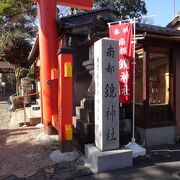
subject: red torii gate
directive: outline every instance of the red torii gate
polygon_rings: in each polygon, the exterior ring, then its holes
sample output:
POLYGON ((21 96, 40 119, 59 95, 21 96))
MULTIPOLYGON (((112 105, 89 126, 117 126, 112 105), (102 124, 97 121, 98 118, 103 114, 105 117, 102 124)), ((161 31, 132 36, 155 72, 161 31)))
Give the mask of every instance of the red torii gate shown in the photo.
MULTIPOLYGON (((41 92, 42 118, 43 120, 45 133, 50 135, 53 131, 51 130, 55 127, 58 131, 61 144, 61 152, 66 152, 72 150, 72 54, 63 54, 57 55, 58 49, 58 39, 56 19, 56 8, 57 4, 81 9, 90 10, 93 4, 93 0, 37 0, 38 7, 39 27, 39 37, 40 59, 40 72, 41 92)), ((29 0, 34 1, 36 0, 29 0)))

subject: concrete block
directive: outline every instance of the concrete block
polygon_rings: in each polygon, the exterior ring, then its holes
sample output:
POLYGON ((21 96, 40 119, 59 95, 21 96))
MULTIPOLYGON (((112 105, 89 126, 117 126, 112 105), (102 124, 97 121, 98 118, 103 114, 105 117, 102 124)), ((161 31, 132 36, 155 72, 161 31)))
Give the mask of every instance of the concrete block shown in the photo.
POLYGON ((170 126, 166 127, 152 128, 145 129, 140 127, 136 127, 138 134, 139 132, 141 144, 143 144, 148 147, 154 146, 157 145, 166 144, 170 144, 175 143, 175 126, 170 126))
POLYGON ((122 149, 107 151, 101 152, 96 146, 89 144, 87 145, 85 145, 85 157, 87 161, 89 161, 96 170, 98 172, 110 171, 113 170, 120 169, 128 167, 132 167, 133 163, 132 155, 132 151, 128 149, 122 149))
POLYGON ((32 107, 27 107, 26 110, 27 122, 31 123, 29 124, 33 126, 38 124, 41 123, 41 110, 40 109, 36 110, 35 109, 34 111, 32 107))
POLYGON ((34 126, 40 123, 41 123, 41 118, 37 118, 33 117, 34 118, 29 118, 30 124, 32 126, 34 126))

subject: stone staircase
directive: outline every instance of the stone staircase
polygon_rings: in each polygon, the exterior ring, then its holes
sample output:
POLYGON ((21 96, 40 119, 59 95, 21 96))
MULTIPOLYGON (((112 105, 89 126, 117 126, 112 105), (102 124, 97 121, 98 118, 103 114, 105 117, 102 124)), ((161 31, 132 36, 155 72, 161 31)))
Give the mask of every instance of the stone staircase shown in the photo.
POLYGON ((81 150, 84 150, 84 145, 90 143, 94 143, 95 134, 94 129, 94 99, 82 99, 79 106, 76 107, 76 116, 73 116, 73 122, 74 144, 76 146, 81 150))

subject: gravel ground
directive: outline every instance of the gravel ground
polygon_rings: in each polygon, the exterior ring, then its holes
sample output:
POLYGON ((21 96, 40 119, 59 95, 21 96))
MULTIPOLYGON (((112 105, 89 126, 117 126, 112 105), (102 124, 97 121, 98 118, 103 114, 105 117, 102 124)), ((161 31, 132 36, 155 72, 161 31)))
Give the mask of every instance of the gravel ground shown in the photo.
POLYGON ((1 140, 0 145, 0 179, 11 180, 21 179, 34 180, 43 180, 50 179, 54 180, 58 179, 62 180, 65 179, 69 179, 93 173, 90 170, 84 166, 84 162, 81 158, 72 162, 66 162, 55 164, 51 161, 49 157, 52 151, 58 149, 58 142, 43 142, 38 140, 37 137, 44 129, 30 128, 17 128, 13 129, 4 130, 0 131, 1 140))
POLYGON ((3 178, 10 175, 15 175, 15 176, 23 178, 35 173, 40 169, 45 166, 49 166, 53 164, 52 163, 49 157, 49 155, 53 149, 54 148, 56 148, 57 143, 52 143, 42 142, 37 139, 37 136, 44 130, 31 127, 29 128, 19 127, 15 127, 17 128, 6 129, 0 131, 0 178, 3 178))
POLYGON ((88 174, 93 174, 90 170, 84 166, 84 161, 80 158, 72 162, 66 162, 55 164, 50 160, 50 156, 51 152, 58 149, 58 141, 52 140, 44 141, 37 138, 39 134, 43 133, 43 128, 29 127, 18 127, 19 119, 23 114, 22 110, 19 110, 10 114, 7 110, 8 106, 6 98, 1 96, 0 99, 0 179, 7 180, 25 179, 29 180, 33 180, 60 179, 70 179, 74 177, 82 176, 88 174))
MULTIPOLYGON (((11 120, 10 112, 8 112, 8 105, 7 100, 9 95, 5 94, 0 94, 0 180, 10 175, 14 175, 18 177, 25 177, 35 172, 44 166, 47 166, 52 164, 49 158, 49 154, 51 150, 51 146, 47 143, 42 142, 38 141, 37 136, 44 130, 38 128, 30 127, 18 127, 18 123, 14 123, 15 127, 8 127, 11 120)), ((13 120, 16 122, 16 119, 13 120)))

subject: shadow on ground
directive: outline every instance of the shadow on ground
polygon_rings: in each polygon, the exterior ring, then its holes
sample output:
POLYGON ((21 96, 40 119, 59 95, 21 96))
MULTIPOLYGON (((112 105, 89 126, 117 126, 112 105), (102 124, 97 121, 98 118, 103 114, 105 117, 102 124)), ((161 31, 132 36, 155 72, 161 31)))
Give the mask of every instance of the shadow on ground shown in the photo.
MULTIPOLYGON (((0 130, 0 146, 5 145, 8 137, 12 136, 23 135, 27 134, 26 130, 30 130, 30 128, 19 128, 15 129, 4 129, 0 130)), ((37 131, 37 128, 31 128, 31 130, 36 129, 37 131)))
POLYGON ((134 167, 139 168, 147 166, 151 166, 157 163, 161 163, 170 162, 180 161, 180 143, 175 143, 177 144, 169 144, 156 146, 147 149, 147 154, 146 156, 134 158, 133 162, 134 166, 134 167))
POLYGON ((12 180, 19 179, 37 180, 42 179, 40 180, 53 179, 67 179, 75 177, 82 176, 89 174, 92 174, 91 170, 84 166, 84 161, 81 159, 71 162, 67 162, 55 164, 50 160, 50 156, 51 152, 58 149, 59 145, 58 141, 40 141, 37 139, 38 135, 42 133, 43 129, 34 128, 30 127, 31 128, 18 128, 14 129, 0 130, 0 179, 12 180))

